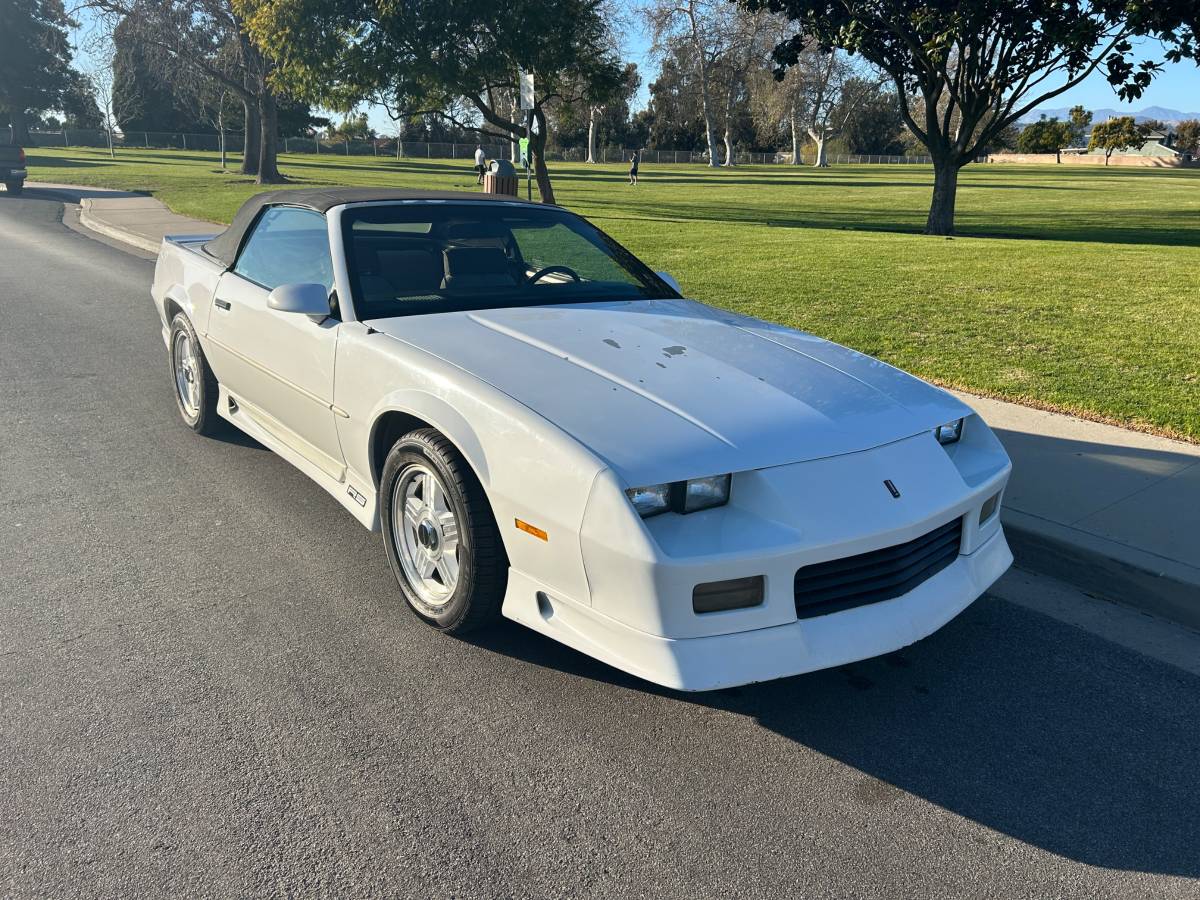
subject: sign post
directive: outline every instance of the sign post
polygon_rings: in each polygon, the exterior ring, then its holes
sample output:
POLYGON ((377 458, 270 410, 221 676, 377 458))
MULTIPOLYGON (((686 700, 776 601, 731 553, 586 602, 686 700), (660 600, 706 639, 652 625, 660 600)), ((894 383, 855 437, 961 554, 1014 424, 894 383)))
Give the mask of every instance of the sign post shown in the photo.
POLYGON ((526 137, 520 141, 520 148, 527 172, 527 199, 532 200, 532 188, 531 184, 532 166, 530 147, 534 118, 535 93, 533 72, 520 71, 519 76, 520 100, 521 109, 527 112, 526 131, 526 137))

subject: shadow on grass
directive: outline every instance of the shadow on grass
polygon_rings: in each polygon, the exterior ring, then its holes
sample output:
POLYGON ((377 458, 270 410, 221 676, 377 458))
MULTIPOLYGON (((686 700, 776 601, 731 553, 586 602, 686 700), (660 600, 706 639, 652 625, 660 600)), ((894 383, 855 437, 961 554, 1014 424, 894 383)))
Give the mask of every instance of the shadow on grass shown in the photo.
MULTIPOLYGON (((607 198, 587 197, 584 201, 593 219, 630 219, 756 225, 783 228, 799 228, 909 234, 923 234, 926 209, 920 208, 901 209, 857 206, 789 208, 782 205, 772 209, 739 207, 723 204, 706 205, 681 197, 679 206, 664 201, 639 203, 626 196, 607 198)), ((1195 225, 1196 215, 1192 210, 1169 210, 1156 214, 1155 225, 1121 225, 1116 216, 1095 220, 1060 220, 1051 225, 1045 212, 1030 221, 1029 214, 1023 212, 978 214, 961 210, 956 217, 956 237, 1195 247, 1200 245, 1200 230, 1195 225)))
POLYGON ((471 642, 479 647, 577 677, 662 696, 751 719, 762 727, 880 780, 884 784, 858 799, 866 805, 886 803, 903 791, 1037 848, 1092 866, 1191 877, 1200 876, 1200 780, 1200 748, 1191 738, 1200 719, 1200 679, 1107 643, 1084 632, 988 596, 941 631, 905 651, 839 668, 752 686, 702 694, 683 694, 649 685, 508 622, 471 642))

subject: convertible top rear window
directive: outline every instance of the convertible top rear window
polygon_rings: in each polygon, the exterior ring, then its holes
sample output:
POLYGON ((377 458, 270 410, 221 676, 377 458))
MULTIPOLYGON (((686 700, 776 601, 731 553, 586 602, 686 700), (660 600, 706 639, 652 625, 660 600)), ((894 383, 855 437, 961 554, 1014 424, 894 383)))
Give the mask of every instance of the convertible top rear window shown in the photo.
POLYGON ((343 236, 356 309, 361 319, 451 311, 587 302, 677 297, 676 293, 633 255, 582 218, 557 208, 489 203, 398 203, 348 208, 342 215, 343 236))

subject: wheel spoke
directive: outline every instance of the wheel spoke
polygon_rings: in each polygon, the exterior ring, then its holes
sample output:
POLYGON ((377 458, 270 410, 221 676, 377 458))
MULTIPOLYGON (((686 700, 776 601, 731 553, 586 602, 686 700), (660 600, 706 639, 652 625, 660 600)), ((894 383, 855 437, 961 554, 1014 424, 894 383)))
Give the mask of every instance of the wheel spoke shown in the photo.
POLYGON ((437 570, 442 579, 444 586, 448 589, 453 589, 457 583, 459 568, 457 557, 443 553, 437 560, 437 570))
POLYGON ((420 515, 424 507, 422 501, 414 496, 409 496, 405 501, 403 514, 405 523, 413 529, 415 529, 420 519, 420 515))
POLYGON ((422 578, 430 579, 437 567, 436 562, 427 551, 421 550, 417 556, 417 564, 418 570, 422 578))
POLYGON ((429 493, 426 497, 426 505, 438 515, 448 510, 445 494, 440 484, 436 478, 430 477, 427 480, 429 493))

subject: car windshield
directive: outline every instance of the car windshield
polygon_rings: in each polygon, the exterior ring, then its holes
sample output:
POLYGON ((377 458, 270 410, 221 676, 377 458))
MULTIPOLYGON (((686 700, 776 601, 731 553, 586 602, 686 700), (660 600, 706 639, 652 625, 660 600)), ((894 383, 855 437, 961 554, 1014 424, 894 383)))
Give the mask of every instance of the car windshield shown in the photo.
POLYGON ((471 203, 397 203, 347 208, 342 217, 343 234, 357 317, 366 319, 437 312, 586 302, 678 297, 670 287, 623 247, 581 218, 563 210, 486 201, 471 203))

